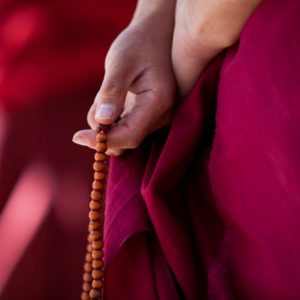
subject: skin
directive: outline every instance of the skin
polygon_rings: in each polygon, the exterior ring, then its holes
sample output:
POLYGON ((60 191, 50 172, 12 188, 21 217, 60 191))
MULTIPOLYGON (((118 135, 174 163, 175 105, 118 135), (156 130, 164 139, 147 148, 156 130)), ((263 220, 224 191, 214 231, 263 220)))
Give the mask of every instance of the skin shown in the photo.
POLYGON ((148 134, 170 123, 174 104, 174 100, 177 86, 181 97, 186 96, 205 67, 218 53, 236 42, 246 21, 262 0, 176 0, 139 0, 136 11, 130 24, 115 40, 108 51, 105 62, 105 74, 102 84, 88 113, 87 119, 91 129, 82 130, 74 134, 73 141, 78 144, 94 148, 97 124, 111 124, 112 128, 109 133, 107 154, 119 155, 127 149, 136 148, 148 134), (100 109, 106 113, 99 114, 100 109))
POLYGON ((172 50, 172 62, 181 95, 184 96, 189 92, 196 80, 207 65, 215 56, 226 48, 231 46, 237 41, 245 23, 249 17, 255 10, 262 0, 178 0, 176 10, 176 18, 172 50))

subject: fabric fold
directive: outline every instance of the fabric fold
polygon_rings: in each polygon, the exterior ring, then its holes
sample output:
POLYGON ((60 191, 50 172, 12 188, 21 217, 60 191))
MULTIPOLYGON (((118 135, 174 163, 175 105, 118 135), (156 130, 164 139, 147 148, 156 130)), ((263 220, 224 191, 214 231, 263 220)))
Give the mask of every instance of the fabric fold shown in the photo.
POLYGON ((299 298, 300 263, 299 259, 300 245, 298 236, 300 231, 299 215, 300 209, 300 142, 299 61, 300 43, 299 35, 300 21, 296 12, 300 12, 300 1, 290 0, 285 3, 279 0, 266 0, 251 17, 244 28, 239 42, 213 61, 202 74, 190 95, 179 104, 171 127, 152 134, 139 149, 128 152, 124 157, 112 159, 108 196, 107 222, 113 220, 107 231, 107 256, 111 262, 107 270, 109 276, 107 285, 115 285, 114 277, 125 269, 123 283, 132 287, 116 299, 108 295, 108 299, 186 300, 279 299, 295 300, 299 298), (157 251, 153 251, 153 245, 157 246, 157 251))

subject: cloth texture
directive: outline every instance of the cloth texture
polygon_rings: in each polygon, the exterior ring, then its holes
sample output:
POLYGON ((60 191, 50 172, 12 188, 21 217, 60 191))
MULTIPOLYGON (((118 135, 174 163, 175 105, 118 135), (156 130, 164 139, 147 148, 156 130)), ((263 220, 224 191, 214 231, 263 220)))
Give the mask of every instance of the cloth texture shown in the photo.
POLYGON ((106 299, 159 300, 238 299, 300 299, 300 243, 299 239, 300 225, 300 107, 299 95, 300 45, 299 1, 266 0, 249 19, 241 35, 239 42, 215 59, 207 68, 188 97, 180 102, 171 127, 150 135, 139 148, 111 161, 106 216, 106 299))

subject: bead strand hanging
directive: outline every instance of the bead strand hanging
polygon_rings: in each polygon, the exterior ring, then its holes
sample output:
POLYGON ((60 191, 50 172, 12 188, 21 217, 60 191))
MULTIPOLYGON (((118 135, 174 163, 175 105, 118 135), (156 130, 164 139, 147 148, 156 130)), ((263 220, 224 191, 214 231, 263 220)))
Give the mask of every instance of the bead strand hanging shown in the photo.
POLYGON ((92 191, 90 197, 89 209, 88 244, 85 259, 81 300, 103 300, 104 280, 104 213, 105 205, 104 196, 106 183, 107 165, 107 156, 105 153, 107 149, 107 127, 99 125, 96 137, 96 152, 94 157, 95 161, 93 165, 94 173, 94 180, 92 184, 92 191))

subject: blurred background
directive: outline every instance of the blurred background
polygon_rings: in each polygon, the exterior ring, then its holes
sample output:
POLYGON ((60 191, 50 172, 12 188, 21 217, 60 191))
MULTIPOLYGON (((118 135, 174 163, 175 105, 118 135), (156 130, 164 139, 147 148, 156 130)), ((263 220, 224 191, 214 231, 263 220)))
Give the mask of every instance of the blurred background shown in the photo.
POLYGON ((86 128, 86 114, 100 85, 103 74, 103 61, 110 44, 118 33, 128 24, 135 5, 135 0, 77 0, 0 0, 0 296, 0 300, 37 299, 80 299, 82 268, 85 253, 88 204, 92 172, 93 151, 74 145, 71 141, 73 133, 79 129, 86 128))

